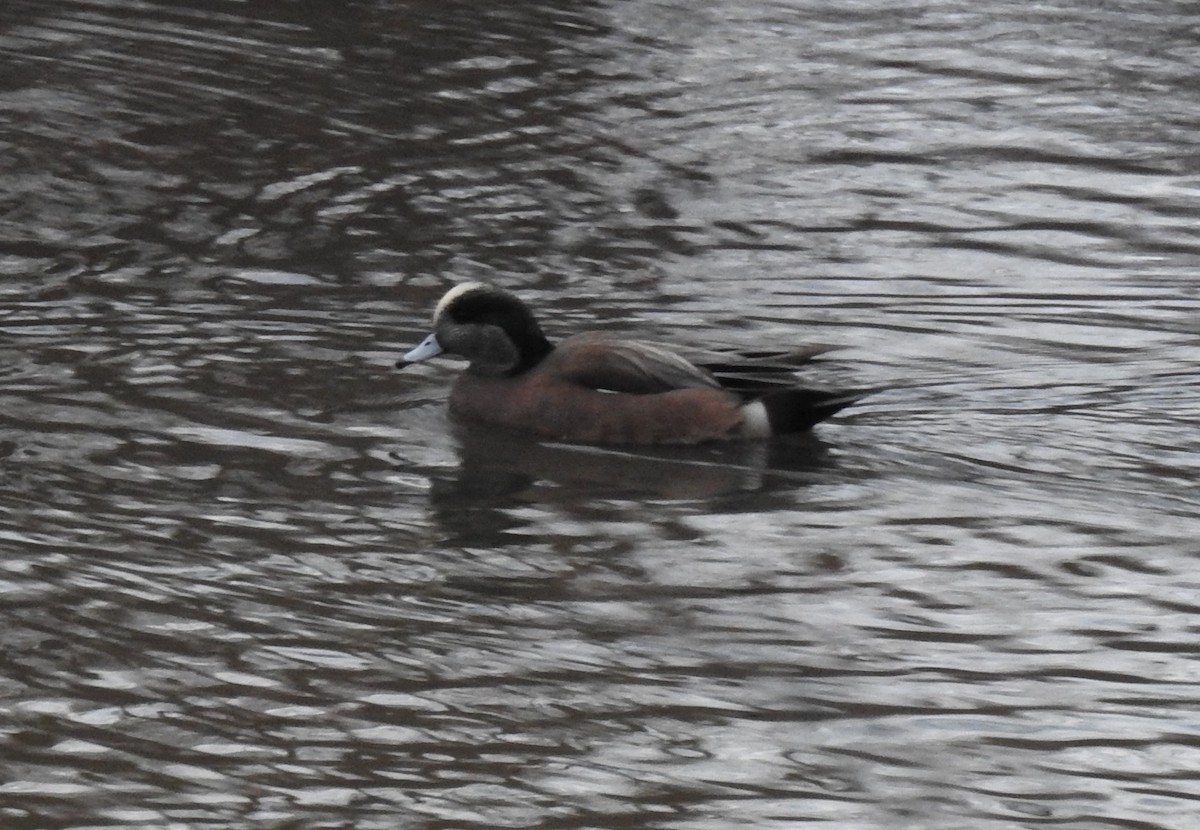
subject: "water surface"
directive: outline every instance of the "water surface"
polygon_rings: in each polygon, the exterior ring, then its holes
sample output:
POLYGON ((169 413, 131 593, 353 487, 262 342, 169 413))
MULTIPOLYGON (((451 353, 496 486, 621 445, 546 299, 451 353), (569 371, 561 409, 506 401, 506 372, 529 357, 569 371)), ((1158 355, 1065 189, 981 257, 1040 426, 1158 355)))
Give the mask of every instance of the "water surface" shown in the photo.
POLYGON ((0 10, 0 534, 0 816, 5 827, 512 828, 1033 828, 1189 830, 1200 816, 1197 603, 1200 205, 1200 17, 1181 4, 774 2, 350 3, 332 15, 305 3, 10 0, 0 10), (450 283, 487 278, 527 297, 556 337, 588 326, 691 345, 820 342, 838 347, 807 374, 813 384, 887 387, 804 442, 639 453, 538 444, 457 428, 443 413, 453 366, 392 367, 424 334, 433 304, 450 283))

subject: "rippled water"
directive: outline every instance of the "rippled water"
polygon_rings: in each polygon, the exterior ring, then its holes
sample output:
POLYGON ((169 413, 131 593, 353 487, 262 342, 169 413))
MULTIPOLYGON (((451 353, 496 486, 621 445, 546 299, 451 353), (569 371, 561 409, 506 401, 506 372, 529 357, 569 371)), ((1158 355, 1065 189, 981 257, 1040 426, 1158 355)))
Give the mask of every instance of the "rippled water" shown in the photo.
POLYGON ((1191 4, 778 2, 344 2, 335 13, 304 2, 8 0, 0 8, 0 547, 0 825, 6 828, 569 828, 1193 828, 1200 825, 1200 579, 1195 574, 1200 544, 1200 347, 1200 15, 1191 4), (535 445, 453 427, 442 410, 453 367, 392 368, 450 282, 489 278, 527 296, 557 335, 588 326, 693 344, 819 342, 840 346, 812 371, 815 382, 889 387, 798 444, 644 453, 535 445))

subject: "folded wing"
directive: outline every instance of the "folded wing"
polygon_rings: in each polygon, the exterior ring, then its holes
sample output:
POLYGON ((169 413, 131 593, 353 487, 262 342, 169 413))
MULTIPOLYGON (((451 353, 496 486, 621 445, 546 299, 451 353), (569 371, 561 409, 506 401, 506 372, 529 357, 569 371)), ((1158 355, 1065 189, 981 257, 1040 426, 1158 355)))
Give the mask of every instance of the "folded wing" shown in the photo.
POLYGON ((592 389, 633 394, 654 394, 678 389, 697 388, 721 389, 721 385, 712 373, 695 365, 672 351, 650 343, 589 334, 569 338, 560 343, 551 357, 556 363, 555 373, 563 379, 592 389))

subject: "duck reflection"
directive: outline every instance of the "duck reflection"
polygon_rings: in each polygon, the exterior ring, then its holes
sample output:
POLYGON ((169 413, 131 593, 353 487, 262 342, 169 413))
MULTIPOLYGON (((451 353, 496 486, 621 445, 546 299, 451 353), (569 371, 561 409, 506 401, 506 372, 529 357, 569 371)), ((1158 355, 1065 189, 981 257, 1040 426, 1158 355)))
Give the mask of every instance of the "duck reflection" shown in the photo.
POLYGON ((549 485, 576 494, 598 497, 645 497, 674 500, 706 499, 737 492, 790 489, 807 482, 811 474, 832 465, 827 446, 811 432, 768 442, 742 442, 656 448, 618 448, 539 442, 491 427, 457 424, 453 427, 461 463, 454 477, 434 483, 433 498, 442 504, 514 497, 534 487, 549 485))

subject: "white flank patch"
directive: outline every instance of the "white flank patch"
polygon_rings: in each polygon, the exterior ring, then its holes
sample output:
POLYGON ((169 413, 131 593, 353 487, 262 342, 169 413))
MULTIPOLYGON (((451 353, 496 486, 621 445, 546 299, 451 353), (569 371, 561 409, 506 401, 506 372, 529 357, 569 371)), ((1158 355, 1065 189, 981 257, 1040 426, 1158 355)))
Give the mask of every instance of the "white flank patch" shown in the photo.
POLYGON ((743 418, 741 430, 744 437, 751 438, 768 438, 772 433, 766 408, 762 401, 755 401, 741 406, 743 418))

